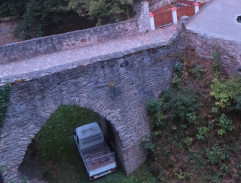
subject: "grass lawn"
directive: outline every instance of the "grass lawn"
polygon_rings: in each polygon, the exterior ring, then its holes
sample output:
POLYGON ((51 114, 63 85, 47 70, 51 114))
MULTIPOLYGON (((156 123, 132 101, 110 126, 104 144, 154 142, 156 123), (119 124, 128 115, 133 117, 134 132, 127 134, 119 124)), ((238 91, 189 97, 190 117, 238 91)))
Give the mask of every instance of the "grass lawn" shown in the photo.
MULTIPOLYGON (((60 106, 57 111, 53 113, 46 123, 37 135, 33 142, 32 146, 36 154, 37 158, 46 169, 46 171, 44 174, 44 179, 51 183, 64 183, 68 182, 79 183, 85 183, 90 182, 87 177, 86 171, 73 139, 72 134, 73 130, 77 127, 94 121, 99 122, 100 118, 98 114, 93 112, 93 111, 75 106, 60 106)), ((91 182, 98 183, 155 183, 156 181, 152 174, 150 173, 147 165, 145 164, 139 169, 130 176, 126 177, 120 167, 116 172, 98 179, 91 182)))

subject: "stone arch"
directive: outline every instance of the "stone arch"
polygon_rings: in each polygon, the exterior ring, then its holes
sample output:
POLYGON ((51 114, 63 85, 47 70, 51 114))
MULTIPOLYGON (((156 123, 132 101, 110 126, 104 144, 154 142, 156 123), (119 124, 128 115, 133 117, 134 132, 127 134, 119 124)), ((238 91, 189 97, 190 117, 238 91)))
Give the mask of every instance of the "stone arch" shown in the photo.
MULTIPOLYGON (((42 126, 39 131, 38 131, 34 137, 35 138, 37 134, 42 128, 45 124, 46 126, 46 123, 52 116, 56 111, 58 111, 59 108, 63 106, 68 106, 81 108, 90 110, 96 113, 98 113, 98 115, 102 118, 109 119, 111 118, 112 120, 111 116, 108 116, 104 117, 100 115, 101 114, 91 109, 81 106, 80 105, 82 104, 77 105, 76 102, 73 106, 73 104, 62 105, 58 107, 57 106, 57 110, 56 108, 55 110, 56 106, 51 109, 51 111, 53 111, 50 116, 47 120, 42 126)), ((119 142, 115 143, 120 145, 120 140, 119 140, 120 138, 118 133, 116 133, 115 134, 115 140, 119 142)), ((20 178, 24 177, 20 174, 20 171, 21 163, 18 169, 18 178, 22 179, 20 178)), ((109 121, 111 125, 111 126, 115 131, 116 132, 116 130, 111 121, 109 121)), ((121 152, 118 153, 120 154, 117 154, 117 151, 116 153, 117 155, 121 156, 121 152)), ((24 153, 27 153, 27 149, 26 152, 24 153)), ((71 134, 72 133, 68 134, 71 135, 71 134)), ((24 162, 24 157, 23 160, 24 162)))
POLYGON ((116 55, 113 59, 99 58, 88 63, 76 63, 72 66, 51 68, 43 72, 30 73, 26 76, 26 80, 19 80, 14 83, 11 93, 5 122, 1 132, 2 132, 0 144, 0 166, 7 166, 3 176, 7 182, 13 181, 18 182, 17 173, 27 148, 36 134, 54 111, 61 105, 76 105, 91 109, 96 112, 105 117, 111 122, 119 136, 119 143, 117 148, 119 153, 119 158, 126 173, 129 174, 138 168, 145 160, 145 152, 141 146, 141 142, 146 136, 150 135, 150 125, 145 110, 145 104, 150 97, 157 96, 165 88, 170 85, 173 71, 173 66, 179 59, 174 56, 180 49, 179 43, 182 43, 182 39, 178 40, 173 44, 163 45, 159 47, 140 51, 121 56, 123 53, 116 55))
MULTIPOLYGON (((109 109, 102 105, 98 105, 101 101, 90 99, 92 98, 87 97, 80 97, 72 96, 70 97, 66 94, 62 93, 57 97, 53 97, 54 95, 50 97, 43 97, 41 92, 40 95, 35 95, 34 99, 30 97, 33 102, 25 102, 27 94, 21 97, 17 96, 16 95, 15 91, 11 95, 10 102, 7 115, 3 129, 3 136, 0 148, 0 157, 1 161, 0 166, 7 166, 7 176, 5 176, 6 181, 14 181, 18 182, 19 180, 17 176, 19 167, 22 162, 26 152, 27 148, 33 139, 48 119, 60 106, 65 105, 74 105, 92 110, 105 118, 110 121, 113 127, 117 133, 119 141, 117 142, 118 156, 121 162, 124 169, 125 169, 125 163, 123 157, 123 146, 122 142, 125 141, 124 136, 121 135, 122 131, 121 131, 125 125, 121 124, 121 115, 119 110, 113 110, 109 109), (18 104, 23 105, 18 109, 19 105, 15 106, 16 99, 18 104), (35 109, 30 110, 32 105, 35 109), (4 152, 4 149, 8 149, 8 150, 4 152), (12 133, 8 133, 9 130, 12 133), (3 164, 5 162, 8 164, 3 164), (3 158, 5 161, 2 161, 3 158)), ((17 87, 12 90, 19 90, 20 88, 17 87)))

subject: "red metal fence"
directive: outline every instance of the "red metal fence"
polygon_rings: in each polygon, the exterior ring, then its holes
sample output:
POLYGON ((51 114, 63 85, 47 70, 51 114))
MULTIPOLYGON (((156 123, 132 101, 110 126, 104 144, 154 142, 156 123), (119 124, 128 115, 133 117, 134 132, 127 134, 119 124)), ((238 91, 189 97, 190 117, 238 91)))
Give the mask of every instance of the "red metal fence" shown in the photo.
MULTIPOLYGON (((166 9, 160 8, 160 9, 154 12, 154 18, 155 26, 157 27, 172 23, 173 22, 172 17, 172 12, 170 8, 166 9)), ((190 6, 182 7, 177 7, 177 17, 179 21, 182 16, 187 16, 192 17, 195 13, 195 6, 193 5, 190 6)), ((199 7, 200 9, 207 3, 199 3, 199 7)))
POLYGON ((179 21, 182 16, 187 16, 192 17, 195 13, 195 7, 193 6, 189 6, 185 7, 181 7, 177 8, 177 17, 179 21))

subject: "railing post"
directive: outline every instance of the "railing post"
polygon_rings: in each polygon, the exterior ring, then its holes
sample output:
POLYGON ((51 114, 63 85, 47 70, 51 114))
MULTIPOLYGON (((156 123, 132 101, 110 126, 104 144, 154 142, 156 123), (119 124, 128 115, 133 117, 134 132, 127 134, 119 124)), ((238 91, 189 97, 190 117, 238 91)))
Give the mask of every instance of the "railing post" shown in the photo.
POLYGON ((152 12, 149 12, 150 20, 150 22, 151 30, 155 30, 154 16, 152 12))
POLYGON ((199 10, 199 3, 197 2, 194 3, 195 9, 195 15, 199 10))
POLYGON ((172 11, 172 15, 173 23, 176 24, 178 23, 177 16, 177 10, 176 12, 177 8, 176 7, 172 7, 171 9, 172 11))

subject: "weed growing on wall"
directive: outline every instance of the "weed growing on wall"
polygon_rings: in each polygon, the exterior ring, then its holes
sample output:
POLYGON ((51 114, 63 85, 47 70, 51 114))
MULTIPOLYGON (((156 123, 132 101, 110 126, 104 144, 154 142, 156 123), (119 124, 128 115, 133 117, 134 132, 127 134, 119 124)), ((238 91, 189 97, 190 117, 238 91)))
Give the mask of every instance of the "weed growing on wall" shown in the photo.
POLYGON ((11 90, 11 84, 7 84, 2 87, 0 87, 0 128, 2 127, 5 119, 7 109, 9 98, 9 97, 11 90))

